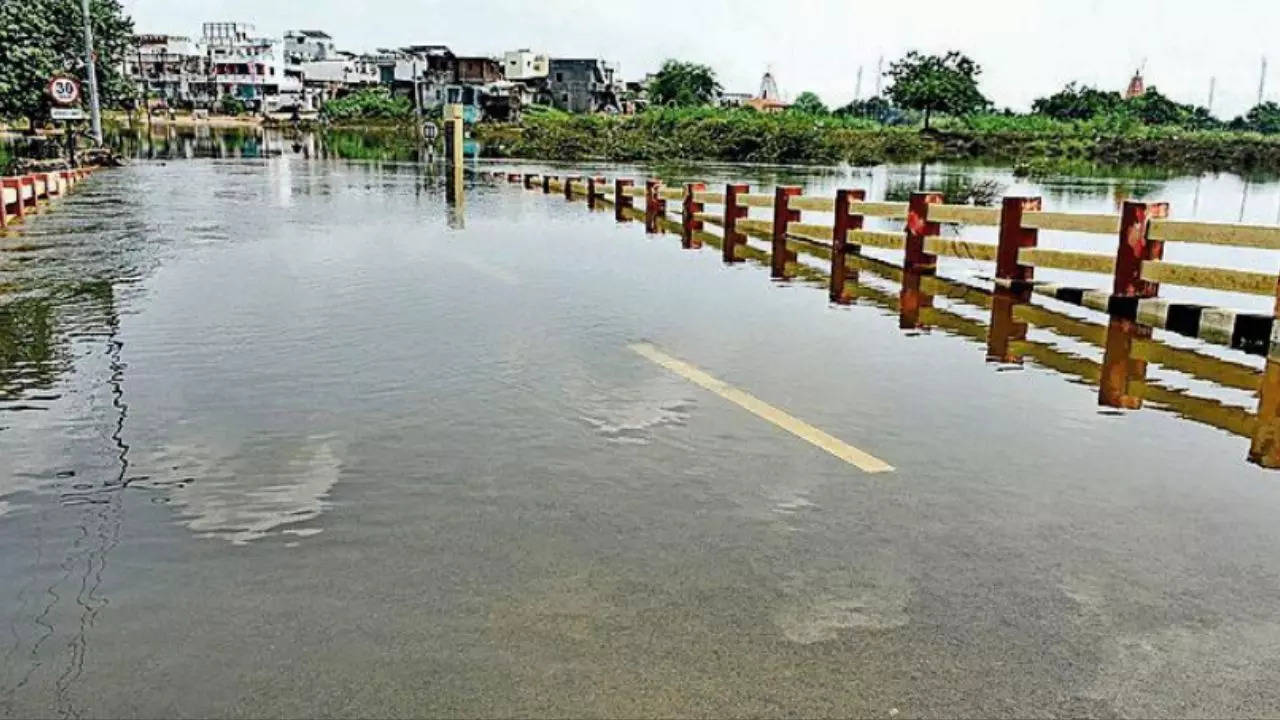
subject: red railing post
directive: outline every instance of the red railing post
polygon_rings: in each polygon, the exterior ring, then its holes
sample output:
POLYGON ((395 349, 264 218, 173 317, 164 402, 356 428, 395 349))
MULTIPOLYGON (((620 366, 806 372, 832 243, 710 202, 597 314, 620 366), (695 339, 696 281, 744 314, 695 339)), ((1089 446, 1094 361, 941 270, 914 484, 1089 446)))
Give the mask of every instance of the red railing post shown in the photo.
POLYGON ((800 221, 801 211, 789 209, 790 198, 801 194, 802 188, 795 186, 780 186, 775 189, 774 209, 772 231, 771 274, 775 278, 786 278, 786 265, 796 260, 795 254, 788 251, 786 242, 787 226, 790 222, 800 221))
POLYGON ((21 194, 21 183, 20 178, 0 178, 0 226, 7 226, 10 215, 8 212, 8 205, 3 200, 3 193, 4 189, 12 189, 15 193, 14 211, 11 215, 16 218, 21 218, 24 214, 24 209, 21 194))
POLYGON ((943 203, 943 194, 935 192, 913 192, 910 197, 906 227, 904 262, 904 267, 919 270, 930 270, 936 267, 936 255, 924 252, 924 241, 926 237, 939 235, 940 223, 928 221, 928 205, 943 203))
POLYGON ((614 193, 615 205, 615 220, 618 222, 625 222, 629 220, 626 216, 625 211, 633 208, 633 198, 629 193, 630 189, 634 186, 634 181, 630 179, 617 178, 615 181, 614 193))
POLYGON ((35 176, 28 174, 21 177, 22 184, 30 186, 31 190, 30 209, 38 212, 38 197, 35 182, 35 176))
POLYGON ((544 194, 550 194, 550 184, 553 176, 547 175, 542 176, 542 190, 544 194))
MULTIPOLYGON (((829 298, 832 302, 841 303, 848 302, 844 291, 848 272, 846 263, 848 250, 848 231, 861 229, 863 225, 863 215, 850 213, 850 204, 864 202, 866 194, 864 190, 852 189, 841 189, 836 192, 832 245, 829 298)), ((855 253, 860 253, 860 247, 855 245, 855 253)))
POLYGON ((739 204, 738 197, 749 193, 750 187, 746 184, 731 184, 726 185, 725 194, 723 228, 724 232, 724 239, 722 247, 722 258, 725 263, 733 263, 738 261, 737 254, 737 247, 745 243, 745 236, 736 230, 737 220, 748 217, 749 207, 739 204))
POLYGON ((603 195, 603 189, 607 184, 607 179, 602 176, 592 176, 588 178, 588 207, 594 210, 597 206, 597 200, 599 196, 603 195))
POLYGON ((697 214, 703 212, 706 204, 696 201, 695 194, 706 191, 706 184, 701 182, 685 183, 682 207, 682 246, 687 249, 701 247, 701 243, 696 241, 695 233, 704 229, 704 222, 696 218, 697 214))
POLYGON ((1122 210, 1113 289, 1113 295, 1126 298, 1149 298, 1158 296, 1159 284, 1141 280, 1143 260, 1161 260, 1163 253, 1163 242, 1149 239, 1147 235, 1149 220, 1165 218, 1168 213, 1168 203, 1145 203, 1125 201, 1122 210))
POLYGON ((1018 259, 1019 249, 1026 247, 1036 247, 1038 242, 1038 232, 1035 228, 1023 228, 1023 213, 1028 212, 1037 212, 1041 210, 1042 202, 1040 197, 1004 197, 1002 205, 997 252, 996 269, 995 277, 1000 280, 1008 281, 1012 284, 1023 284, 1031 282, 1034 276, 1034 267, 1019 264, 1018 259))
POLYGON ((646 220, 646 232, 651 234, 659 232, 659 219, 665 216, 666 208, 666 200, 660 196, 662 182, 655 180, 646 180, 646 220))

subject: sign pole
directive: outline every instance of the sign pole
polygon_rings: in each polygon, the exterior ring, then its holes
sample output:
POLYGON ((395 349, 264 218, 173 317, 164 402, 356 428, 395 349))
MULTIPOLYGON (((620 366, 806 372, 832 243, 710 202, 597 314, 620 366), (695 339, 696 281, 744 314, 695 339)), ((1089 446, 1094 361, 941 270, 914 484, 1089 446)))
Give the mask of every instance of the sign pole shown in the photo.
POLYGON ((96 144, 100 146, 103 142, 100 104, 93 45, 93 39, 89 0, 81 0, 83 14, 86 67, 89 87, 92 134, 96 144))

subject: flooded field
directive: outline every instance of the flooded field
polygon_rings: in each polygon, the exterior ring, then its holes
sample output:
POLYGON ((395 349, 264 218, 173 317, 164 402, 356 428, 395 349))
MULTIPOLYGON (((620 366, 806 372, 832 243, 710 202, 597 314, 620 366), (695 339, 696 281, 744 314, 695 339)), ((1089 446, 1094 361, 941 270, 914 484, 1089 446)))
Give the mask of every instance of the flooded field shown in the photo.
MULTIPOLYGON (((762 716, 1254 716, 1280 713, 1280 630, 1271 605, 1280 571, 1280 475, 1248 461, 1266 360, 1056 304, 1024 306, 972 291, 981 268, 956 261, 922 286, 869 260, 852 306, 831 306, 818 282, 770 282, 767 266, 722 264, 714 247, 683 251, 679 239, 508 184, 471 184, 462 207, 446 204, 441 180, 411 161, 336 159, 309 139, 259 137, 215 151, 193 139, 122 169, 106 171, 0 242, 0 675, 0 716, 762 716), (872 475, 820 448, 771 412, 782 411, 892 466, 872 475), (722 384, 710 386, 634 348, 654 348, 722 384)), ((1280 208, 1280 184, 1225 176, 1159 179, 1061 178, 1032 183, 995 168, 932 168, 939 180, 994 181, 1003 193, 1042 193, 1048 210, 1111 211, 1124 196, 1169 200, 1175 217, 1273 223, 1280 208)), ((808 193, 863 186, 877 200, 918 179, 919 168, 836 169, 574 167, 574 173, 805 184, 808 193)), ((1213 261, 1257 269, 1269 260, 1241 250, 1213 261)))

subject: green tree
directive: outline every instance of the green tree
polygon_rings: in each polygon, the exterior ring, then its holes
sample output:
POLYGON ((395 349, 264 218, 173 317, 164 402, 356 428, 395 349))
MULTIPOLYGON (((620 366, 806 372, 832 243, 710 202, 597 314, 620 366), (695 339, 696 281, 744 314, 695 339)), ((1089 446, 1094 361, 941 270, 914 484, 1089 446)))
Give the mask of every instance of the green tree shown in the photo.
POLYGON ((1243 128, 1266 134, 1273 134, 1280 133, 1280 104, 1273 102, 1265 102, 1250 109, 1244 117, 1243 128))
POLYGON ((805 91, 798 95, 790 108, 792 111, 812 115, 825 115, 829 113, 829 110, 816 93, 809 91, 805 91))
POLYGON ((221 98, 217 106, 217 111, 221 114, 234 117, 242 115, 248 111, 245 102, 240 98, 230 95, 226 95, 221 98))
POLYGON ((1112 91, 1104 91, 1091 87, 1080 87, 1074 83, 1070 83, 1061 90, 1049 96, 1037 99, 1032 104, 1032 112, 1061 120, 1086 120, 1116 112, 1124 101, 1120 93, 1112 91))
POLYGON ((980 66, 963 54, 953 51, 943 55, 925 55, 912 51, 903 58, 892 63, 886 75, 892 81, 886 92, 896 106, 924 112, 924 127, 928 130, 931 114, 966 115, 988 106, 989 102, 978 89, 977 78, 981 73, 980 66))
MULTIPOLYGON (((85 81, 88 77, 84 66, 83 21, 80 3, 69 0, 0 0, 0 117, 30 119, 34 124, 42 122, 47 116, 48 105, 45 94, 48 81, 53 74, 66 73, 85 81)), ((116 106, 135 95, 121 72, 123 58, 133 47, 133 22, 124 13, 118 0, 91 0, 90 9, 97 61, 96 69, 103 106, 116 106)))
POLYGON ((1188 105, 1182 105, 1162 94, 1153 85, 1143 94, 1125 101, 1126 110, 1144 124, 1149 125, 1182 125, 1194 109, 1188 105))
POLYGON ((875 96, 864 100, 855 100, 844 106, 834 111, 835 115, 842 117, 853 117, 864 118, 886 124, 893 124, 900 120, 901 113, 895 109, 889 101, 882 97, 875 96))
POLYGON ((659 72, 655 75, 648 88, 649 99, 653 105, 695 106, 709 104, 722 90, 714 72, 709 66, 668 59, 663 65, 659 72))

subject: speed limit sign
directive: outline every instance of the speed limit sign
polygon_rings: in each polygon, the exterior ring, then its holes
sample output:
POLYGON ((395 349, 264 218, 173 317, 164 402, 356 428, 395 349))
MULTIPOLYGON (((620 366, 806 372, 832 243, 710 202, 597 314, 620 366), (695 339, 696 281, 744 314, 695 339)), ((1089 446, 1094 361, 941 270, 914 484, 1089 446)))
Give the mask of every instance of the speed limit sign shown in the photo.
POLYGON ((49 81, 48 92, 50 97, 54 103, 65 106, 77 103, 80 98, 80 84, 76 79, 65 76, 55 76, 49 81))

